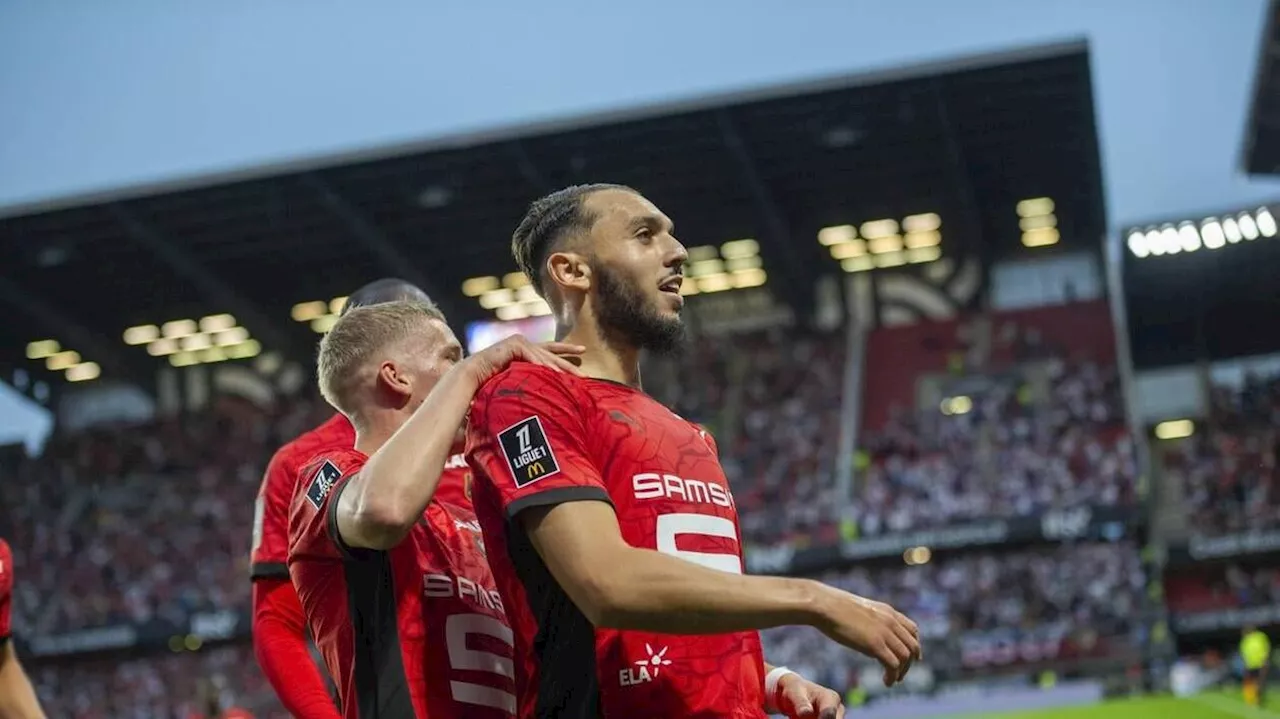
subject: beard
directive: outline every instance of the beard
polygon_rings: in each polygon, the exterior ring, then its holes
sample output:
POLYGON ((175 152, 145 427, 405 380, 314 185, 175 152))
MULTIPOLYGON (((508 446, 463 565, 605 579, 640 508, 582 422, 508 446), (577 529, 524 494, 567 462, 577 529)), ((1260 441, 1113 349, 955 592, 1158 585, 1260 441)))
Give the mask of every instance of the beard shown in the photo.
POLYGON ((608 343, 619 343, 660 355, 669 355, 677 353, 685 342, 685 327, 679 316, 665 316, 657 311, 639 288, 602 263, 593 263, 593 272, 597 281, 598 319, 600 330, 608 343))

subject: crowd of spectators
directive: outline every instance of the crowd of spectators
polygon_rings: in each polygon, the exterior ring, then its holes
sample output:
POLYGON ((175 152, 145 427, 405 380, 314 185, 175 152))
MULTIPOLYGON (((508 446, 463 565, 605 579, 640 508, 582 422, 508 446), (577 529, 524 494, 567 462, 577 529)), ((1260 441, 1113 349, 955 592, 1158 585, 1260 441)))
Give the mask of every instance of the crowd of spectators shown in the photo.
POLYGON ((149 654, 140 657, 92 659, 47 667, 33 666, 31 673, 47 716, 63 719, 218 719, 210 714, 209 697, 220 712, 236 709, 248 710, 255 719, 286 719, 289 715, 282 708, 257 666, 251 646, 240 643, 197 652, 149 654))
POLYGON ((1248 567, 1237 565, 1216 565, 1209 567, 1187 570, 1171 570, 1166 573, 1165 592, 1169 608, 1174 613, 1190 613, 1226 609, 1240 609, 1280 605, 1280 567, 1248 567))
MULTIPOLYGON (((1022 550, 958 554, 917 566, 857 567, 820 576, 822 581, 858 594, 877 596, 904 612, 918 622, 929 648, 925 661, 942 672, 958 672, 965 659, 965 639, 1011 630, 1080 643, 1106 638, 1127 640, 1143 607, 1146 588, 1137 548, 1131 542, 1086 544, 1022 550)), ((815 628, 787 627, 764 632, 765 654, 774 664, 783 664, 829 686, 849 686, 868 661, 825 639, 815 628)))
POLYGON ((1164 454, 1165 472, 1169 482, 1179 488, 1190 511, 1190 526, 1199 534, 1214 535, 1273 527, 1280 525, 1280 476, 1276 465, 1280 446, 1280 374, 1266 375, 1247 373, 1239 386, 1217 385, 1212 388, 1210 420, 1203 430, 1164 454))
POLYGON ((863 536, 941 526, 980 518, 1020 516, 1071 506, 1128 504, 1136 501, 1137 470, 1134 448, 1126 427, 1115 367, 1054 357, 982 374, 971 373, 950 384, 965 394, 946 393, 940 407, 914 412, 900 412, 882 428, 864 434, 867 466, 860 476, 855 501, 845 507, 844 518, 863 536))

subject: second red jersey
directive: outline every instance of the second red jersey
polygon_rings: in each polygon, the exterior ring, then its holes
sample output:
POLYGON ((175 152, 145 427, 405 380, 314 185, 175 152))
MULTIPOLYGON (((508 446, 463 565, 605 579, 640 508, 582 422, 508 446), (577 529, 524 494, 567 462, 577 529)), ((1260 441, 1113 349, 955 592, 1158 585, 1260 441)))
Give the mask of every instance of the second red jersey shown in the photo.
MULTIPOLYGON (((322 452, 351 449, 355 445, 356 433, 349 420, 341 414, 336 414, 330 419, 280 448, 271 459, 256 498, 251 558, 251 578, 273 578, 288 579, 287 557, 290 508, 302 469, 322 452)), ((470 509, 470 492, 471 474, 461 453, 450 457, 436 494, 437 500, 470 509)))
POLYGON ((362 469, 368 457, 351 449, 321 454, 305 470, 290 512, 289 571, 303 606, 312 635, 337 686, 345 719, 504 719, 515 715, 513 636, 506 619, 503 603, 491 576, 478 523, 469 510, 432 500, 420 521, 400 544, 386 552, 348 547, 338 536, 336 506, 348 480, 362 469))
POLYGON ((5 540, 0 539, 0 648, 9 638, 12 631, 11 616, 14 575, 11 549, 5 540))
POLYGON ((737 512, 711 436, 640 391, 608 381, 573 376, 526 363, 516 363, 483 386, 472 404, 467 457, 476 472, 475 507, 490 549, 490 563, 505 600, 516 638, 517 680, 521 719, 651 719, 658 716, 692 719, 764 717, 763 656, 757 631, 705 636, 680 636, 594 628, 555 580, 525 534, 517 515, 527 508, 576 501, 604 501, 614 505, 623 538, 632 546, 661 552, 725 572, 743 572, 737 512))

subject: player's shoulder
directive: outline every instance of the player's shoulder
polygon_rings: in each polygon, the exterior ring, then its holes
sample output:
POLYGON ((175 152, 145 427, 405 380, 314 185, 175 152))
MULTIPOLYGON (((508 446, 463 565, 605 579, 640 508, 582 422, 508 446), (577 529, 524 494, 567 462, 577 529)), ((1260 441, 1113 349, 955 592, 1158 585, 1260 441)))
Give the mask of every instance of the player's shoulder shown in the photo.
POLYGON ((523 396, 559 391, 575 393, 581 379, 568 373, 557 371, 542 365, 521 361, 515 361, 486 381, 477 394, 477 399, 491 399, 514 395, 523 396))
POLYGON ((340 414, 336 414, 322 424, 304 433, 283 446, 276 452, 276 457, 300 467, 321 451, 330 448, 349 448, 354 445, 355 437, 354 429, 347 418, 340 414))

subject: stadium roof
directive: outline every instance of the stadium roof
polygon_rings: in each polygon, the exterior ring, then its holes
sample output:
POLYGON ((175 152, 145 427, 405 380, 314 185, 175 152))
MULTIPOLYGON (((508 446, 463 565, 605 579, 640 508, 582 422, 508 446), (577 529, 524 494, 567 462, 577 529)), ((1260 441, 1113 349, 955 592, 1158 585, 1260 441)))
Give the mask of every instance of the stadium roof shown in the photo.
POLYGON ((646 193, 677 221, 679 237, 692 247, 754 237, 773 296, 803 311, 818 276, 842 271, 816 237, 822 227, 935 212, 940 218, 943 254, 993 259, 1025 251, 1015 207, 1021 199, 1052 197, 1062 247, 1098 248, 1105 222, 1088 53, 1081 41, 868 75, 860 75, 574 120, 448 138, 368 155, 326 159, 163 187, 138 188, 0 219, 0 299, 6 307, 0 371, 21 367, 47 378, 62 377, 23 355, 31 340, 52 339, 101 365, 104 374, 146 381, 165 360, 122 340, 126 328, 181 319, 231 314, 264 348, 309 361, 316 334, 290 317, 297 302, 334 298, 375 277, 398 276, 421 283, 458 323, 494 316, 460 291, 467 278, 512 272, 507 239, 530 199, 566 184, 601 181, 627 183, 646 193))
POLYGON ((1262 175, 1280 175, 1280 0, 1272 0, 1268 7, 1259 53, 1258 70, 1254 85, 1254 95, 1244 139, 1244 165, 1247 173, 1262 175))

